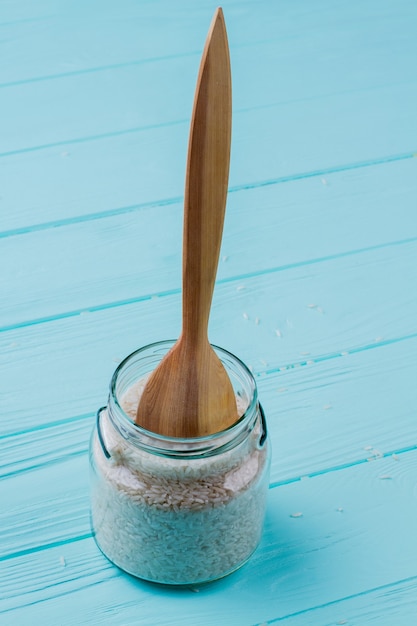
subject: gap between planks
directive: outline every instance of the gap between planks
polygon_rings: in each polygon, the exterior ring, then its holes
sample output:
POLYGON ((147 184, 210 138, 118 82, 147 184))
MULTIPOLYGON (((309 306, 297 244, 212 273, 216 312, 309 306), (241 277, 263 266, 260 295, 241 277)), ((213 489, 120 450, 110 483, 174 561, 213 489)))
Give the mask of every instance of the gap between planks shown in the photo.
MULTIPOLYGON (((405 239, 387 242, 353 250, 350 250, 328 255, 282 265, 252 272, 248 272, 238 275, 230 276, 216 280, 216 285, 222 285, 234 282, 240 282, 251 279, 266 276, 280 272, 332 261, 375 251, 409 244, 417 241, 417 236, 405 239)), ((47 316, 25 320, 11 324, 3 325, 0 329, 0 333, 11 331, 79 316, 88 313, 103 311, 148 301, 157 298, 163 298, 175 295, 181 294, 181 287, 175 287, 170 289, 143 295, 85 307, 73 310, 47 316)), ((405 339, 415 336, 413 335, 406 335, 405 339)), ((366 347, 358 349, 368 349, 366 347)))
MULTIPOLYGON (((357 469, 361 466, 371 465, 378 470, 378 462, 386 462, 392 460, 395 466, 403 458, 407 460, 409 454, 414 459, 413 453, 417 453, 417 444, 398 449, 382 453, 373 459, 364 458, 337 466, 330 467, 285 480, 270 483, 269 488, 271 492, 284 487, 289 487, 298 483, 303 486, 307 485, 311 485, 310 481, 323 478, 326 479, 326 476, 357 469)), ((0 563, 24 556, 26 556, 54 548, 61 547, 93 537, 92 531, 88 532, 83 532, 69 537, 47 541, 36 546, 30 546, 19 550, 15 550, 0 556, 0 563)), ((392 482, 396 477, 396 472, 387 475, 381 469, 375 477, 381 482, 387 481, 392 482)), ((289 512, 290 517, 296 518, 303 517, 303 512, 289 512)), ((67 457, 57 460, 57 463, 68 460, 69 454, 67 457)), ((341 515, 344 511, 342 506, 336 509, 341 515)), ((84 511, 86 520, 88 517, 88 511, 84 511)), ((87 456, 88 450, 83 454, 87 456)), ((47 465, 53 466, 54 462, 47 465)), ((30 468, 26 471, 31 471, 30 468)))
MULTIPOLYGON (((326 167, 308 171, 296 173, 274 178, 231 186, 227 193, 233 193, 306 179, 313 178, 370 167, 416 158, 417 150, 398 154, 388 155, 360 161, 342 164, 331 167, 326 167)), ((150 201, 83 215, 59 219, 12 229, 0 231, 0 239, 24 235, 39 231, 63 227, 80 223, 104 219, 155 207, 162 207, 180 203, 184 200, 182 195, 169 198, 150 201)))
MULTIPOLYGON (((254 615, 274 621, 289 619, 299 614, 323 609, 348 600, 400 585, 414 584, 416 577, 415 562, 399 532, 399 523, 406 525, 405 532, 411 531, 415 503, 407 496, 413 487, 413 465, 417 459, 415 452, 409 459, 406 475, 400 473, 393 481, 375 481, 378 477, 373 464, 369 465, 367 474, 352 467, 353 474, 341 481, 329 476, 295 486, 283 487, 279 493, 274 490, 262 544, 245 568, 228 578, 200 589, 198 606, 188 603, 185 614, 178 615, 184 625, 192 617, 191 613, 204 607, 207 616, 214 618, 216 611, 225 615, 236 608, 235 602, 245 589, 249 596, 263 597, 267 601, 260 606, 249 597, 247 619, 254 623, 254 615), (294 520, 290 514, 295 503, 306 505, 305 516, 294 520), (393 538, 393 543, 381 554, 381 541, 393 538), (346 502, 346 511, 340 513, 334 508, 340 502, 346 502), (357 572, 348 568, 350 562, 361 566, 357 572), (361 479, 361 494, 358 498, 358 479, 361 479), (213 592, 218 601, 213 605, 213 592), (387 567, 377 567, 382 561, 387 567)), ((32 608, 53 598, 73 602, 75 593, 81 593, 88 581, 95 577, 97 584, 117 579, 122 586, 121 595, 111 594, 107 598, 117 597, 120 603, 135 599, 146 613, 146 602, 154 603, 156 593, 161 603, 167 602, 170 606, 194 590, 173 590, 150 586, 122 575, 100 555, 91 538, 86 536, 85 545, 73 538, 68 550, 64 552, 62 542, 33 554, 28 553, 5 565, 11 575, 4 578, 3 606, 9 605, 5 612, 25 606, 32 608), (25 597, 21 598, 13 579, 19 580, 26 590, 25 597)), ((103 594, 97 589, 96 595, 88 594, 89 602, 106 612, 109 608, 102 605, 103 594)), ((114 619, 122 619, 119 610, 114 619)))
MULTIPOLYGON (((317 612, 336 607, 343 603, 349 603, 350 601, 381 593, 389 595, 399 587, 409 587, 411 583, 414 588, 417 588, 417 575, 386 584, 373 588, 367 589, 361 592, 333 600, 323 604, 318 605, 299 611, 294 612, 280 617, 269 619, 260 623, 254 624, 254 626, 267 626, 281 622, 290 621, 295 618, 308 615, 313 612, 317 612)), ((350 626, 348 625, 356 623, 342 618, 333 622, 334 626, 343 625, 350 626)), ((381 616, 379 607, 375 612, 375 620, 382 626, 381 616)), ((412 589, 410 593, 410 598, 413 598, 415 604, 415 589, 412 589)), ((392 622, 387 625, 392 626, 392 622)), ((398 618, 398 612, 395 617, 398 618)))

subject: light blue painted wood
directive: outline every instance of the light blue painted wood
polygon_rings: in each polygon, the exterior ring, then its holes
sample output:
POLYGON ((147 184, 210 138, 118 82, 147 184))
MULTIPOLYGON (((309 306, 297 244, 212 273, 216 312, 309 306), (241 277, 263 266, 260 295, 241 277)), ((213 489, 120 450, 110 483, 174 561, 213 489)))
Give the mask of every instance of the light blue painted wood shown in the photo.
MULTIPOLYGON (((416 546, 410 546, 406 539, 413 530, 417 503, 412 496, 414 485, 412 474, 417 458, 416 452, 404 456, 399 462, 387 459, 271 490, 264 540, 256 554, 242 570, 218 583, 193 590, 174 590, 147 584, 123 575, 98 553, 91 539, 83 539, 8 560, 2 564, 7 575, 2 591, 6 597, 4 607, 23 607, 15 613, 24 625, 31 619, 45 618, 50 622, 58 614, 63 625, 79 622, 92 625, 103 620, 109 624, 166 624, 168 615, 170 624, 191 624, 200 619, 211 625, 219 622, 245 625, 291 619, 298 613, 302 624, 315 623, 315 613, 327 608, 327 615, 336 622, 343 617, 344 603, 367 596, 370 610, 377 594, 394 595, 398 587, 415 585, 416 546), (26 593, 21 600, 17 594, 22 583, 26 593), (303 512, 302 517, 290 517, 297 512, 303 512), (380 478, 390 473, 391 479, 380 478)), ((389 624, 381 613, 381 623, 389 624)))
POLYGON ((252 366, 266 412, 274 451, 268 514, 262 546, 244 569, 225 580, 198 590, 172 590, 135 581, 111 566, 95 547, 89 526, 87 447, 95 410, 105 402, 108 383, 117 362, 139 345, 178 334, 180 317, 181 208, 189 116, 200 53, 214 6, 208 2, 169 1, 77 2, 20 0, 0 3, 0 263, 0 447, 0 615, 2 624, 235 624, 239 626, 284 623, 290 626, 348 623, 400 626, 415 622, 417 569, 416 514, 416 259, 416 5, 410 0, 351 3, 224 0, 232 57, 234 92, 233 150, 226 226, 210 329, 212 340, 232 350, 252 366))
MULTIPOLYGON (((127 210, 134 205, 153 206, 177 201, 182 195, 188 130, 188 120, 158 128, 140 127, 124 135, 125 129, 112 129, 110 134, 94 132, 86 137, 75 137, 72 144, 63 135, 51 137, 38 150, 35 144, 29 144, 29 152, 3 153, 1 179, 3 189, 2 204, 13 209, 13 217, 2 211, 1 231, 10 231, 46 223, 59 224, 63 220, 115 210, 127 210), (25 185, 21 185, 22 166, 28 169, 25 185), (118 185, 114 184, 113 176, 118 176, 118 185)), ((318 175, 325 176, 330 173, 388 161, 412 158, 415 148, 416 124, 413 104, 416 98, 416 84, 380 88, 369 94, 341 94, 310 101, 307 114, 305 101, 292 102, 239 112, 235 115, 230 182, 231 190, 318 175), (249 154, 257 154, 256 159, 248 158, 249 154), (401 103, 400 111, 396 109, 397 101, 401 103)), ((59 124, 59 132, 63 124, 63 119, 59 124)), ((35 119, 33 127, 40 123, 35 119)))
MULTIPOLYGON (((198 54, 211 8, 209 4, 185 17, 185 8, 169 9, 170 20, 161 20, 161 11, 167 10, 167 3, 131 3, 124 9, 136 19, 114 18, 114 7, 100 5, 100 25, 91 3, 69 9, 58 2, 53 20, 9 24, 14 36, 9 37, 11 63, 4 66, 15 70, 17 58, 26 68, 39 49, 39 38, 47 48, 39 61, 38 78, 47 63, 56 63, 58 68, 96 67, 97 60, 88 61, 91 56, 121 54, 127 40, 138 50, 133 60, 152 58, 151 37, 157 49, 155 64, 115 67, 104 71, 6 87, 2 88, 2 135, 1 154, 57 143, 55 147, 2 159, 2 202, 9 210, 3 216, 1 230, 171 198, 182 195, 185 154, 192 93, 198 62, 198 54), (28 28, 41 31, 33 44, 24 37, 28 28), (147 25, 154 19, 158 27, 137 32, 143 20, 147 25), (178 48, 192 52, 194 56, 177 58, 178 48), (166 103, 158 94, 168 86, 170 97, 166 103), (145 130, 114 137, 113 133, 139 129, 145 130), (113 46, 109 45, 110 31, 118 33, 113 46), (157 130, 146 125, 175 123, 157 130), (25 186, 21 185, 22 166, 25 170, 25 186), (15 28, 27 29, 17 37, 15 28), (98 134, 102 140, 87 141, 98 134)), ((306 10, 302 4, 291 9, 284 3, 246 3, 241 7, 230 4, 231 42, 237 41, 234 57, 234 154, 231 170, 231 185, 239 185, 326 168, 342 167, 366 160, 391 157, 415 151, 415 81, 413 61, 416 55, 411 2, 402 2, 402 10, 394 10, 389 0, 374 11, 372 1, 342 9, 329 3, 316 3, 314 11, 306 10), (248 159, 247 154, 257 154, 257 159, 248 159)), ((129 49, 126 62, 132 61, 129 49)))
MULTIPOLYGON (((372 349, 346 356, 336 356, 318 363, 257 376, 257 381, 261 400, 269 420, 269 429, 275 442, 276 455, 272 463, 272 482, 296 479, 311 472, 322 472, 351 463, 359 463, 375 455, 364 448, 371 446, 385 455, 406 449, 414 441, 416 390, 412 388, 416 375, 415 351, 416 339, 405 344, 400 342, 381 348, 372 349), (407 397, 410 401, 408 405, 399 405, 398 398, 407 397), (328 434, 324 440, 321 435, 324 431, 328 434), (395 423, 390 417, 395 415, 395 423)), ((2 456, 0 464, 0 478, 11 479, 17 475, 87 453, 88 440, 94 419, 94 410, 106 402, 106 397, 97 393, 96 404, 89 414, 75 415, 59 420, 47 421, 53 414, 51 409, 46 409, 43 423, 33 422, 32 428, 21 429, 5 438, 2 443, 2 456)), ((0 489, 6 500, 17 488, 4 480, 0 489)))
MULTIPOLYGON (((245 276, 312 263, 320 259, 346 254, 353 254, 380 246, 395 247, 396 243, 417 237, 415 206, 411 199, 417 196, 417 158, 372 167, 236 192, 230 194, 218 278, 219 283, 233 279, 245 281, 245 276), (240 254, 243 245, 252 251, 250 255, 240 254), (257 233, 256 246, 252 242, 255 228, 257 233), (309 198, 308 212, 305 206, 306 194, 309 198)), ((171 205, 138 209, 127 213, 69 225, 58 229, 50 228, 0 240, 0 264, 11 269, 0 277, 0 289, 9 291, 0 313, 0 328, 30 321, 27 316, 28 304, 34 319, 62 314, 100 304, 104 307, 128 300, 179 289, 181 273, 182 202, 171 205), (156 230, 152 215, 156 210, 162 227, 156 230), (75 251, 83 272, 74 272, 75 251)), ((391 283, 392 273, 386 278, 391 283)))
MULTIPOLYGON (((210 19, 213 8, 212 2, 201 1, 197 10, 192 4, 183 2, 173 7, 171 2, 156 0, 152 2, 124 2, 122 11, 109 2, 70 3, 54 2, 37 4, 34 17, 32 2, 19 6, 26 19, 7 19, 3 5, 1 28, 6 37, 4 43, 5 64, 0 68, 0 85, 68 75, 88 71, 110 71, 130 64, 168 60, 177 55, 192 54, 198 58, 206 31, 206 21, 210 19), (103 47, 103 40, 109 44, 103 47)), ((285 83, 285 91, 304 72, 310 90, 325 82, 330 70, 335 81, 347 80, 338 70, 338 55, 346 60, 345 72, 352 71, 352 78, 366 86, 377 77, 383 82, 408 78, 412 63, 403 53, 414 51, 413 2, 404 0, 395 6, 388 0, 379 3, 377 12, 372 0, 361 3, 360 10, 355 3, 338 8, 330 2, 317 1, 312 9, 304 1, 293 5, 287 2, 233 2, 226 0, 223 4, 227 19, 230 44, 233 53, 261 43, 274 47, 273 61, 297 58, 297 72, 282 72, 282 79, 285 83)), ((263 92, 272 87, 266 62, 260 68, 255 56, 254 76, 263 92)), ((239 79, 244 68, 239 65, 235 67, 234 76, 239 79)), ((245 73, 240 88, 250 92, 245 73)), ((298 89, 304 89, 303 84, 299 82, 298 89)))
MULTIPOLYGON (((398 255, 397 247, 364 253, 360 264, 356 254, 315 265, 293 269, 217 286, 209 333, 212 341, 236 353, 257 372, 275 371, 310 361, 328 360, 345 352, 358 352, 389 343, 411 339, 416 336, 416 297, 407 287, 415 273, 413 261, 416 243, 408 245, 408 254, 398 255), (397 279, 388 292, 379 281, 381 274, 386 277, 393 268, 397 269, 397 279), (396 317, 399 308, 402 317, 396 317), (227 315, 223 304, 227 302, 227 315)), ((142 345, 165 338, 176 337, 180 329, 180 293, 170 296, 146 299, 137 303, 90 313, 83 313, 2 333, 1 375, 15 419, 4 426, 6 432, 13 432, 71 416, 91 412, 105 396, 108 383, 116 364, 126 355, 142 345), (32 363, 42 363, 41 367, 34 368, 32 363)))

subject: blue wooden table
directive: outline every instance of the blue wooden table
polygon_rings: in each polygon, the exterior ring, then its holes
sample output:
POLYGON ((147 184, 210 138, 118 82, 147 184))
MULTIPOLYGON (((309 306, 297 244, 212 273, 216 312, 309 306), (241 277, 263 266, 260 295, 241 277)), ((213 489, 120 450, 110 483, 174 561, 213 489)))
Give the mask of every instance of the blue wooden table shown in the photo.
POLYGON ((210 324, 210 340, 236 354, 253 369, 268 420, 274 453, 263 543, 248 564, 230 577, 205 587, 179 589, 156 586, 127 576, 109 563, 94 544, 89 525, 88 444, 96 410, 105 403, 109 380, 118 362, 141 345, 178 336, 180 324, 182 201, 189 122, 200 55, 215 6, 206 0, 85 0, 0 0, 0 367, 1 393, 0 624, 5 625, 260 625, 282 623, 286 626, 360 625, 399 626, 417 624, 417 201, 417 6, 414 0, 226 0, 223 5, 229 35, 234 89, 231 175, 224 238, 210 324))

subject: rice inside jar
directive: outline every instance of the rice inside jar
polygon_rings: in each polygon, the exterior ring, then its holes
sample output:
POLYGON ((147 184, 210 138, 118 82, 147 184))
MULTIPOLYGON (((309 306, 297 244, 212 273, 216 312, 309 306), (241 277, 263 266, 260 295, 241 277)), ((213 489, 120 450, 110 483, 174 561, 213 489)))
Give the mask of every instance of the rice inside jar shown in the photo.
POLYGON ((243 565, 258 546, 262 533, 269 479, 270 449, 263 413, 258 401, 255 381, 246 366, 233 355, 219 348, 214 348, 230 376, 234 388, 240 418, 233 426, 217 434, 191 439, 168 438, 142 429, 133 422, 137 406, 147 377, 175 342, 169 341, 150 345, 135 352, 123 361, 113 375, 107 407, 99 410, 90 445, 91 485, 91 517, 94 536, 99 548, 113 563, 134 576, 158 583, 185 585, 207 582, 223 577, 243 565))

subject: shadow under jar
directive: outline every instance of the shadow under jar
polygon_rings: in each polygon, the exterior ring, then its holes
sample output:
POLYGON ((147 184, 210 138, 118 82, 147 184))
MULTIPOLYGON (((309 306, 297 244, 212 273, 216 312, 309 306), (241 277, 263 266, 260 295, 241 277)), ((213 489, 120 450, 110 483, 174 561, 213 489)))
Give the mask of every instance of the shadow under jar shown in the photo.
POLYGON ((213 346, 228 373, 234 388, 240 418, 234 425, 223 431, 209 436, 187 439, 165 437, 143 429, 134 423, 138 402, 148 377, 175 342, 165 341, 146 346, 129 355, 117 368, 112 378, 107 406, 99 410, 90 445, 91 487, 91 522, 96 543, 108 559, 125 571, 139 578, 166 584, 188 585, 212 581, 233 572, 247 561, 260 541, 264 520, 269 479, 270 447, 263 411, 258 401, 255 381, 247 367, 231 353, 213 346))

